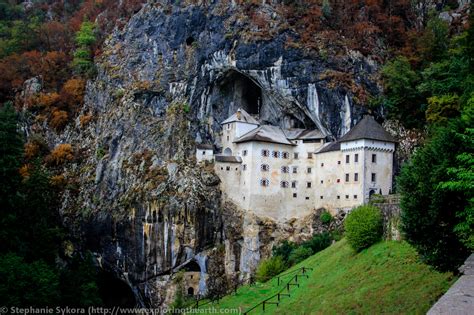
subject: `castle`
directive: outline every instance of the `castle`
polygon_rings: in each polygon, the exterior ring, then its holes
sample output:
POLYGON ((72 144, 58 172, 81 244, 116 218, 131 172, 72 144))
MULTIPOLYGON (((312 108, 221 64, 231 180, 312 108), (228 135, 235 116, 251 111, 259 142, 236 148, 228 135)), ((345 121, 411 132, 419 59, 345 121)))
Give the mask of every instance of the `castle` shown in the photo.
POLYGON ((261 124, 243 109, 239 109, 236 113, 221 123, 223 129, 221 138, 222 154, 214 154, 213 145, 198 145, 196 151, 197 161, 214 160, 216 173, 221 180, 222 191, 227 197, 244 210, 249 211, 278 220, 287 220, 306 216, 314 209, 325 208, 334 213, 339 210, 347 211, 356 206, 367 203, 373 193, 388 195, 392 189, 393 156, 396 141, 387 131, 370 116, 366 116, 338 141, 327 142, 325 136, 318 130, 296 129, 285 129, 275 126, 261 124))

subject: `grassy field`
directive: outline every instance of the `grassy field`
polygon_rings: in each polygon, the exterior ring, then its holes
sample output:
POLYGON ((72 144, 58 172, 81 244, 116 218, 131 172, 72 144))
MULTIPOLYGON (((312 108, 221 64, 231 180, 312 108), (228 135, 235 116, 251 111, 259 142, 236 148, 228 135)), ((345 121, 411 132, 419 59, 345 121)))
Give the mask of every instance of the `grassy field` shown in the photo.
MULTIPOLYGON (((283 297, 279 306, 273 305, 266 306, 265 314, 424 314, 431 306, 451 285, 456 280, 451 273, 438 273, 420 262, 414 249, 404 242, 387 241, 379 243, 366 250, 356 254, 343 239, 321 252, 307 259, 289 270, 291 271, 303 266, 314 268, 309 274, 309 279, 300 279, 300 287, 291 287, 291 297, 283 297)), ((211 306, 218 309, 239 308, 244 312, 267 297, 277 292, 283 285, 278 286, 276 277, 266 283, 240 287, 236 295, 225 296, 218 304, 209 304, 201 307, 205 309, 211 306)), ((249 314, 263 314, 261 306, 249 314)), ((283 281, 290 279, 293 275, 283 276, 283 281)))

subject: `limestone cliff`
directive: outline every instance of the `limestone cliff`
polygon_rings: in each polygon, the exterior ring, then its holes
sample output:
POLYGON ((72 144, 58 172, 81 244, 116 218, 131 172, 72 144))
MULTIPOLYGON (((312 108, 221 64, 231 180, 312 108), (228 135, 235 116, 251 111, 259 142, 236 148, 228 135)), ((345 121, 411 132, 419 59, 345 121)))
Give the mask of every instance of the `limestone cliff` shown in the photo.
POLYGON ((173 290, 165 290, 173 273, 192 258, 198 263, 202 274, 200 289, 206 290, 204 278, 210 259, 217 253, 224 255, 224 263, 216 273, 246 278, 253 272, 260 258, 269 254, 272 243, 284 239, 299 239, 309 236, 317 227, 318 213, 302 221, 279 224, 268 219, 245 214, 222 198, 218 186, 219 180, 208 166, 195 166, 194 143, 218 143, 219 123, 240 107, 260 116, 262 121, 285 127, 318 128, 330 138, 340 138, 366 111, 357 94, 361 87, 373 95, 380 93, 376 81, 377 63, 355 51, 324 55, 310 53, 305 48, 287 44, 294 34, 282 25, 282 19, 270 4, 262 7, 272 19, 271 35, 261 38, 238 5, 231 1, 214 1, 210 4, 190 5, 172 5, 165 1, 149 2, 133 17, 122 31, 115 31, 105 43, 102 56, 97 60, 98 76, 88 83, 85 104, 80 117, 59 136, 49 135, 51 143, 71 143, 79 159, 64 170, 67 177, 75 181, 64 190, 62 215, 66 224, 77 239, 77 244, 96 253, 103 267, 114 272, 132 286, 142 303, 157 305, 170 303, 173 290), (342 70, 349 75, 351 84, 340 84, 336 76, 342 70))

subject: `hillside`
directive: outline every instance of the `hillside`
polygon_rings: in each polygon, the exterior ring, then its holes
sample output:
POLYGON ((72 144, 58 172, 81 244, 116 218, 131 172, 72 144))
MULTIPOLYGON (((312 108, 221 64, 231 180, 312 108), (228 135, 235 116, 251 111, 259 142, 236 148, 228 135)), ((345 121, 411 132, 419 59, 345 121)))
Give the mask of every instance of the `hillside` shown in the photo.
MULTIPOLYGON (((305 260, 288 271, 294 270, 303 266, 313 268, 309 274, 309 278, 301 281, 299 288, 291 288, 291 298, 284 297, 278 309, 278 314, 305 314, 312 313, 331 314, 335 313, 340 314, 354 313, 363 314, 402 314, 425 313, 440 295, 444 293, 455 280, 451 273, 440 273, 419 262, 417 255, 414 249, 404 242, 381 242, 358 254, 354 253, 344 239, 321 252, 305 260)), ((222 299, 219 304, 214 304, 216 308, 240 308, 243 312, 278 291, 281 286, 277 286, 277 281, 275 277, 270 282, 240 288, 236 295, 231 295, 222 299)), ((265 309, 267 314, 275 313, 276 305, 270 305, 265 309)), ((257 314, 262 313, 261 305, 250 314, 257 314)), ((293 275, 288 275, 282 279, 285 284, 293 275)), ((201 307, 207 308, 209 304, 201 307)))

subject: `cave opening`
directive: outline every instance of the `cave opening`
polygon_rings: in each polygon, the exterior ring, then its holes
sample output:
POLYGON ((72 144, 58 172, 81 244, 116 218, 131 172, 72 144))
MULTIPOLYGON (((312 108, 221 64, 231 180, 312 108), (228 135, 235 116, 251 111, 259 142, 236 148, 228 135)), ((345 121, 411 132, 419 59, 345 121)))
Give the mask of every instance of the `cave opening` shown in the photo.
POLYGON ((242 108, 250 114, 257 116, 260 114, 262 105, 263 93, 261 87, 249 77, 235 70, 231 70, 225 74, 223 78, 217 83, 217 90, 213 91, 214 97, 213 104, 215 109, 222 108, 227 108, 228 110, 224 116, 232 115, 238 108, 242 108))
POLYGON ((186 38, 186 45, 189 46, 193 44, 195 40, 191 35, 190 37, 186 38))
POLYGON ((122 280, 118 278, 110 272, 103 270, 101 270, 98 275, 98 280, 99 294, 105 307, 112 307, 117 306, 121 307, 132 308, 136 306, 137 302, 134 294, 132 290, 129 285, 122 280))

